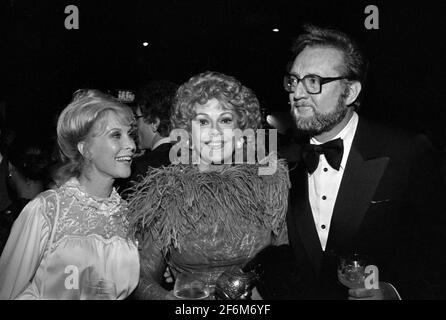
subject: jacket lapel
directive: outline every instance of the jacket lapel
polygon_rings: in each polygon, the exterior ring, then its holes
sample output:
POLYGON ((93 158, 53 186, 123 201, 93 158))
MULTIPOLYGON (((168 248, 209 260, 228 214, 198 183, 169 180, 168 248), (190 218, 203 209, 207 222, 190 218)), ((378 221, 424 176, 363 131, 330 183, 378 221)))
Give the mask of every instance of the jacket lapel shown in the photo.
POLYGON ((378 144, 383 142, 373 141, 374 136, 368 124, 360 121, 355 136, 337 197, 332 217, 329 235, 327 243, 326 250, 333 250, 338 253, 350 253, 354 245, 354 238, 358 231, 366 213, 376 189, 389 161, 389 157, 378 155, 381 149, 378 144))
MULTIPOLYGON (((325 252, 348 253, 352 250, 350 246, 361 225, 374 194, 389 161, 389 157, 383 154, 383 145, 387 142, 376 138, 373 127, 363 120, 359 120, 357 129, 338 194, 332 217, 329 235, 325 252)), ((302 163, 290 172, 292 187, 290 195, 290 213, 289 221, 297 232, 316 274, 320 272, 324 255, 314 222, 308 195, 308 175, 302 163)))
POLYGON ((308 174, 303 165, 299 165, 291 175, 292 187, 290 203, 292 218, 291 216, 292 223, 294 223, 295 230, 297 230, 308 257, 312 264, 314 269, 318 272, 320 270, 323 254, 322 249, 315 225, 313 216, 308 196, 308 174))

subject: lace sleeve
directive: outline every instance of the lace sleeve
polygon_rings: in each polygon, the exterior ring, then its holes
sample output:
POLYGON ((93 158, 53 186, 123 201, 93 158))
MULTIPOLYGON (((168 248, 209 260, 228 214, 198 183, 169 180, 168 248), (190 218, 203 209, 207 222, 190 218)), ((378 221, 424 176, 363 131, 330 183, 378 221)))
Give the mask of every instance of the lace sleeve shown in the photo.
POLYGON ((150 236, 143 242, 140 254, 140 282, 138 287, 135 292, 135 298, 142 300, 166 300, 169 292, 160 286, 160 284, 166 267, 166 263, 161 249, 160 248, 160 244, 153 240, 154 239, 150 236))

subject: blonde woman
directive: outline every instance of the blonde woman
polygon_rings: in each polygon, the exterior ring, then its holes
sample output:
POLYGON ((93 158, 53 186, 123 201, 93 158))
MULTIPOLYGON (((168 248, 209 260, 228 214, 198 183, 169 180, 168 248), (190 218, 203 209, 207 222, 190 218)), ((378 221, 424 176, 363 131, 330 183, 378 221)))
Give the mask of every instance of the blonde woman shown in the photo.
POLYGON ((139 275, 139 264, 138 251, 134 241, 127 237, 128 227, 125 204, 113 187, 113 183, 116 178, 125 178, 129 176, 132 157, 135 149, 135 144, 131 136, 134 119, 130 109, 111 97, 93 89, 76 93, 74 100, 62 112, 59 118, 57 128, 58 142, 65 164, 61 167, 59 176, 64 180, 59 188, 41 193, 24 208, 14 225, 7 243, 0 259, 0 299, 124 299, 134 290, 138 283, 139 275))

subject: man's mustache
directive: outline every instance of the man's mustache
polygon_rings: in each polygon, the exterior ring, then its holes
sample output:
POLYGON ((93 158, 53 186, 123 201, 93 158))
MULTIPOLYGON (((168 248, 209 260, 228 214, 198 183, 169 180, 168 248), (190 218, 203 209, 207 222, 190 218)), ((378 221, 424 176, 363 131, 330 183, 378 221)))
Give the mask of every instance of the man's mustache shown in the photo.
POLYGON ((304 107, 308 107, 313 109, 314 110, 313 104, 312 106, 311 104, 304 102, 293 102, 292 105, 293 108, 304 107))

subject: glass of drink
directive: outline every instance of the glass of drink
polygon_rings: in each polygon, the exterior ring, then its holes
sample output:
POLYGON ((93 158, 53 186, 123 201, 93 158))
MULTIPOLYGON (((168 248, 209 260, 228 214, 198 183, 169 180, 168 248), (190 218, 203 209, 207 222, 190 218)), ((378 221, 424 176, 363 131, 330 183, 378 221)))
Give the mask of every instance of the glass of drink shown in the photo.
POLYGON ((200 273, 188 272, 183 272, 177 274, 174 287, 174 296, 180 299, 191 300, 201 300, 208 299, 210 294, 210 289, 208 284, 204 275, 200 273))
POLYGON ((80 300, 113 300, 117 299, 117 289, 115 283, 109 279, 105 278, 103 274, 99 273, 94 267, 87 267, 82 273, 80 280, 80 300))
POLYGON ((81 300, 115 300, 117 297, 117 292, 115 283, 109 280, 103 279, 99 279, 97 280, 93 280, 89 282, 84 284, 81 289, 81 300))
POLYGON ((348 288, 353 289, 364 288, 364 281, 366 276, 365 269, 368 264, 368 257, 360 254, 355 253, 349 255, 340 257, 337 271, 338 277, 339 282, 348 288))

